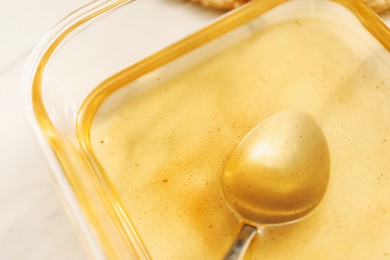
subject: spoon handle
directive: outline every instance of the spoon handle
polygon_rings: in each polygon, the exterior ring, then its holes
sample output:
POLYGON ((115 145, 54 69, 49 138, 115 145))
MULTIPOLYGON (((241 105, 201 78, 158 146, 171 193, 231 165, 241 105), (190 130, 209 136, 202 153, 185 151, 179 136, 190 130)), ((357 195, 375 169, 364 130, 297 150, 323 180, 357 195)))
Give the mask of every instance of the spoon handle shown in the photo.
POLYGON ((236 238, 229 251, 224 258, 224 260, 235 260, 242 259, 249 245, 257 231, 257 228, 250 225, 244 224, 241 229, 240 232, 236 238))

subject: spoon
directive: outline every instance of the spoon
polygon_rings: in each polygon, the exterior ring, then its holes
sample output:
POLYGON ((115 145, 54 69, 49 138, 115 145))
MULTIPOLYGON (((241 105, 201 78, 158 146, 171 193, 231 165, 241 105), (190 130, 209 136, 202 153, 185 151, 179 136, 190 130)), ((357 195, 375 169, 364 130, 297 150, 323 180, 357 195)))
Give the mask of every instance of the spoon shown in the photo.
POLYGON ((243 223, 241 230, 224 259, 242 259, 252 239, 259 229, 265 226, 292 223, 300 220, 309 214, 319 204, 323 197, 329 180, 330 162, 328 146, 321 128, 317 124, 310 116, 300 111, 288 110, 273 115, 256 126, 245 136, 232 153, 225 166, 222 178, 222 189, 228 206, 243 223))

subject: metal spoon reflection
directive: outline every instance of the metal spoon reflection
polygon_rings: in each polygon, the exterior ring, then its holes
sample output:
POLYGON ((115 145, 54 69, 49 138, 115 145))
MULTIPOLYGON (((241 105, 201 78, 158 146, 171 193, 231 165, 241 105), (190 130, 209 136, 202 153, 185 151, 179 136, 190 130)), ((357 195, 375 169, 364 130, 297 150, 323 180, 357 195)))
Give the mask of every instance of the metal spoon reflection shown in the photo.
POLYGON ((328 186, 330 166, 329 150, 322 130, 310 116, 302 112, 290 110, 278 113, 266 119, 250 131, 238 145, 232 153, 224 169, 222 177, 222 188, 228 206, 244 224, 238 236, 224 259, 241 259, 245 253, 252 239, 260 227, 271 225, 279 225, 298 221, 309 214, 321 201, 328 186))

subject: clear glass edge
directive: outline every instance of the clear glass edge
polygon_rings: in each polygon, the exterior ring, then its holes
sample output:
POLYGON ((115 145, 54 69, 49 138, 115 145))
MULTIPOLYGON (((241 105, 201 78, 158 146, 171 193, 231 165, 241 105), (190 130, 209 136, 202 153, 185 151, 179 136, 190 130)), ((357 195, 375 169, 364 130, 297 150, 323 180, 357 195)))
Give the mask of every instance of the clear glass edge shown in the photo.
POLYGON ((83 212, 82 207, 75 194, 74 188, 69 181, 52 145, 48 142, 47 135, 38 121, 38 116, 34 110, 34 103, 32 97, 33 93, 32 82, 38 66, 44 54, 48 48, 62 33, 74 24, 91 14, 103 9, 107 6, 113 5, 113 9, 118 7, 126 3, 132 2, 133 0, 95 0, 73 11, 62 19, 46 33, 38 43, 30 55, 23 70, 21 81, 24 89, 24 96, 26 113, 27 117, 31 124, 33 131, 37 138, 38 142, 41 147, 43 154, 50 168, 52 176, 61 193, 61 198, 64 202, 66 209, 71 216, 73 221, 79 229, 79 237, 85 248, 87 256, 92 259, 107 259, 110 254, 104 252, 100 239, 94 231, 86 216, 83 212))

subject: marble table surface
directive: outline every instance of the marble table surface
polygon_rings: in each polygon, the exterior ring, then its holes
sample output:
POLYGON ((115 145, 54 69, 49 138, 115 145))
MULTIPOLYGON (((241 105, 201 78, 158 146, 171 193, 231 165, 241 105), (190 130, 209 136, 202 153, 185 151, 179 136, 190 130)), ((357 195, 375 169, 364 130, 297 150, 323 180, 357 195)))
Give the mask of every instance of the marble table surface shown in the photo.
POLYGON ((0 259, 83 259, 87 258, 75 229, 51 178, 50 172, 26 116, 21 78, 26 61, 33 48, 44 34, 57 22, 66 15, 77 8, 91 1, 89 0, 18 0, 0 0, 0 138, 0 259))
POLYGON ((85 259, 86 257, 70 218, 52 181, 50 172, 26 115, 21 77, 26 61, 33 48, 45 33, 63 17, 77 8, 91 1, 89 0, 18 0, 0 0, 0 136, 0 259, 85 259))

